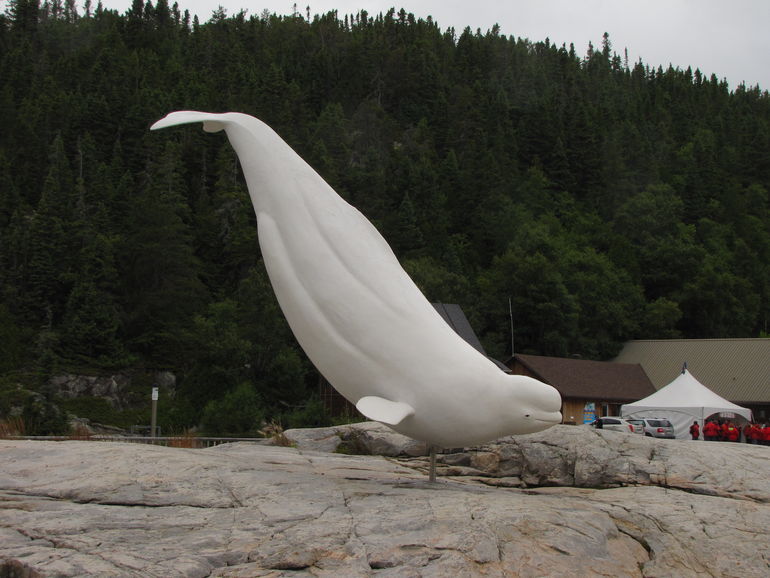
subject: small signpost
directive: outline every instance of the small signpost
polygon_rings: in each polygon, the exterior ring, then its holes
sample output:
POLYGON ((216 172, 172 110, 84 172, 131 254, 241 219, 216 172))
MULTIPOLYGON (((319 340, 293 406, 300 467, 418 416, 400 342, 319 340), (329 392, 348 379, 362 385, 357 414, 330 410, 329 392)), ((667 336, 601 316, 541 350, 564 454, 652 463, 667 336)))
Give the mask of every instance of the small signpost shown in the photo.
POLYGON ((157 407, 158 398, 159 396, 158 391, 159 387, 152 387, 152 402, 151 425, 151 437, 154 438, 156 437, 157 407))

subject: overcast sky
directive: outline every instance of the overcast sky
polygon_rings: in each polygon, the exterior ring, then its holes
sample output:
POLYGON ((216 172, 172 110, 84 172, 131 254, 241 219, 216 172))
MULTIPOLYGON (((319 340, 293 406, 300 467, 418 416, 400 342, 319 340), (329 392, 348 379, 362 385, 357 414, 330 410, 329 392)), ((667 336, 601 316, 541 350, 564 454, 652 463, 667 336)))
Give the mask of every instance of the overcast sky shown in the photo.
MULTIPOLYGON (((598 48, 605 31, 609 33, 613 50, 622 56, 627 48, 631 65, 640 59, 647 65, 699 69, 706 75, 716 74, 719 79, 726 78, 732 90, 742 81, 749 86, 759 85, 764 90, 770 90, 770 0, 404 0, 399 4, 392 1, 340 0, 304 0, 295 4, 303 16, 308 5, 313 16, 336 8, 341 18, 365 8, 372 16, 391 8, 402 8, 424 19, 430 14, 442 30, 453 26, 459 34, 467 26, 485 32, 498 23, 502 34, 542 41, 547 37, 557 45, 574 43, 577 53, 584 56, 589 40, 598 48)), ((264 9, 279 14, 291 14, 294 0, 177 0, 182 11, 188 10, 205 23, 218 6, 224 7, 230 16, 244 8, 251 15, 260 15, 264 9)), ((123 13, 131 6, 131 0, 102 0, 103 6, 123 13)))

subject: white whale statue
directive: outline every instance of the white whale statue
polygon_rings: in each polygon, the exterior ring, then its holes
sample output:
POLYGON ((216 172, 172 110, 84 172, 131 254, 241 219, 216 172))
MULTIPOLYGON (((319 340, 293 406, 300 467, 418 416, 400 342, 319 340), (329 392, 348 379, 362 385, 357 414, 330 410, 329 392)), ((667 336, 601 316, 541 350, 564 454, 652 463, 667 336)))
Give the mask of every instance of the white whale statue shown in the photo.
POLYGON ((225 131, 239 158, 257 218, 259 241, 266 269, 281 308, 297 340, 321 374, 364 415, 410 437, 440 447, 466 447, 508 435, 538 432, 561 421, 561 398, 555 388, 529 377, 506 374, 458 335, 435 310, 400 265, 386 241, 359 211, 346 202, 264 122, 240 113, 219 114, 191 111, 172 112, 152 126, 151 130, 201 121, 206 132, 225 131))

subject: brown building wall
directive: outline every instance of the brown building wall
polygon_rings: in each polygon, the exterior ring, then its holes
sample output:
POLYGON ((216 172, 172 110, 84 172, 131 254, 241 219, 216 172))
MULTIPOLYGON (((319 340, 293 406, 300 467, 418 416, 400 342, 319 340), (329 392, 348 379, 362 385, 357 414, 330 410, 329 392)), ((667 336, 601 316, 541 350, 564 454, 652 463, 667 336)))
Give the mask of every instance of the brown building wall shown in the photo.
POLYGON ((563 421, 565 423, 580 425, 584 422, 584 417, 585 407, 587 403, 594 402, 595 414, 599 416, 607 416, 605 415, 619 416, 622 403, 599 400, 573 399, 563 399, 562 405, 563 421))
POLYGON ((583 411, 585 402, 582 400, 569 400, 562 400, 562 408, 563 422, 565 423, 578 425, 583 423, 583 411))

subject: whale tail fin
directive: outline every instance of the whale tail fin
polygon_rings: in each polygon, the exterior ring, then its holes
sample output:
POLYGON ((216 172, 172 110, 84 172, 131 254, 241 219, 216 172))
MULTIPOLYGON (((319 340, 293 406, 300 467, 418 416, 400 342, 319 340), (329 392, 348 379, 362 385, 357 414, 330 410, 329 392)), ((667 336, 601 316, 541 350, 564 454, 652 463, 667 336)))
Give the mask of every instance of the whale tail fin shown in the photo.
POLYGON ((156 130, 179 125, 199 122, 203 123, 203 130, 212 133, 218 132, 226 128, 226 125, 231 121, 227 119, 225 114, 212 113, 195 111, 177 111, 171 113, 154 123, 149 130, 156 130))

